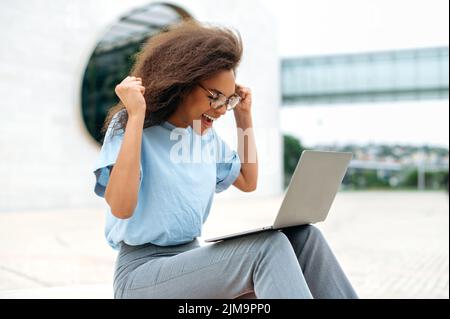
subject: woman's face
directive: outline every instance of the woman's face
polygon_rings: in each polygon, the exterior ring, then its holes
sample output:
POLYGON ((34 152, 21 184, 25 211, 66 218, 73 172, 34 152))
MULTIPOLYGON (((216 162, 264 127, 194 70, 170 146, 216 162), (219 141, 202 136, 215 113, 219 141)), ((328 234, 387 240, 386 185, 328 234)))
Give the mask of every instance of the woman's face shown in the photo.
POLYGON ((226 113, 226 106, 221 107, 218 109, 211 109, 209 96, 211 95, 208 90, 214 93, 221 93, 227 97, 233 95, 236 87, 234 73, 232 70, 224 70, 212 77, 201 82, 201 86, 197 85, 175 112, 167 119, 175 125, 184 127, 191 126, 196 129, 197 133, 202 134, 208 129, 212 127, 213 123, 226 113))

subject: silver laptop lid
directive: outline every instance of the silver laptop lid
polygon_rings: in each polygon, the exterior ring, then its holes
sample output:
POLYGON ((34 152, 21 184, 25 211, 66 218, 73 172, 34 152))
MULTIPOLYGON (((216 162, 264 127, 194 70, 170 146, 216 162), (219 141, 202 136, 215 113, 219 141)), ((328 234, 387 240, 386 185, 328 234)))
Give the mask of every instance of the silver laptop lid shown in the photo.
POLYGON ((346 152, 310 151, 303 151, 291 180, 277 216, 273 225, 275 229, 303 224, 314 223, 325 220, 334 199, 346 172, 348 166, 352 157, 352 153, 346 152))

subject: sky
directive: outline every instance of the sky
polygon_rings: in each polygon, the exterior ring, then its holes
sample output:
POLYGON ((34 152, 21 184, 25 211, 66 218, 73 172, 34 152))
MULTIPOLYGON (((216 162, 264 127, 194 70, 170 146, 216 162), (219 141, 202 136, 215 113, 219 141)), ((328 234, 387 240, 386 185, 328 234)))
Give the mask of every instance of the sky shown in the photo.
MULTIPOLYGON (((270 11, 277 23, 278 35, 278 49, 281 57, 302 56, 306 55, 361 52, 449 45, 449 0, 338 0, 316 0, 312 1, 300 0, 261 0, 270 11)), ((369 142, 389 144, 400 143, 411 145, 429 145, 449 147, 449 104, 447 99, 438 101, 362 104, 283 108, 281 112, 281 129, 298 137, 311 147, 317 144, 337 143, 341 144, 350 143, 364 144, 369 142)))

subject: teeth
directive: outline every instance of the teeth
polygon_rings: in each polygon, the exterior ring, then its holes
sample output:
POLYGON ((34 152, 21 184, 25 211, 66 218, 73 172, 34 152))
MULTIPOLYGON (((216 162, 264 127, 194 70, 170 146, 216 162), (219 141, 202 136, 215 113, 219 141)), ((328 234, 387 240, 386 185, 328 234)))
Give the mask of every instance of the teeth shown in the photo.
POLYGON ((213 121, 214 121, 217 119, 213 117, 206 114, 204 114, 202 115, 209 119, 213 121))

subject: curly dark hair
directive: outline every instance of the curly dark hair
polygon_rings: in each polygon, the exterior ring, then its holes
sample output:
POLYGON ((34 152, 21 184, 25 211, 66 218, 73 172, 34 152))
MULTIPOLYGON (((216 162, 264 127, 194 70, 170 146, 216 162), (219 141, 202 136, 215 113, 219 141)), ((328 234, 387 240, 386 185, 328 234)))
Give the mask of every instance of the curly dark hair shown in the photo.
MULTIPOLYGON (((241 59, 243 50, 242 39, 239 31, 223 27, 209 25, 189 18, 165 29, 148 39, 136 57, 136 61, 130 74, 142 78, 142 84, 145 88, 146 113, 143 128, 157 125, 166 120, 177 108, 183 100, 200 82, 213 76, 223 70, 233 70, 235 74, 241 59)), ((121 101, 108 111, 102 130, 102 135, 106 132, 111 121, 115 114, 125 109, 119 115, 112 132, 121 129, 125 129, 128 117, 125 107, 121 101)))

